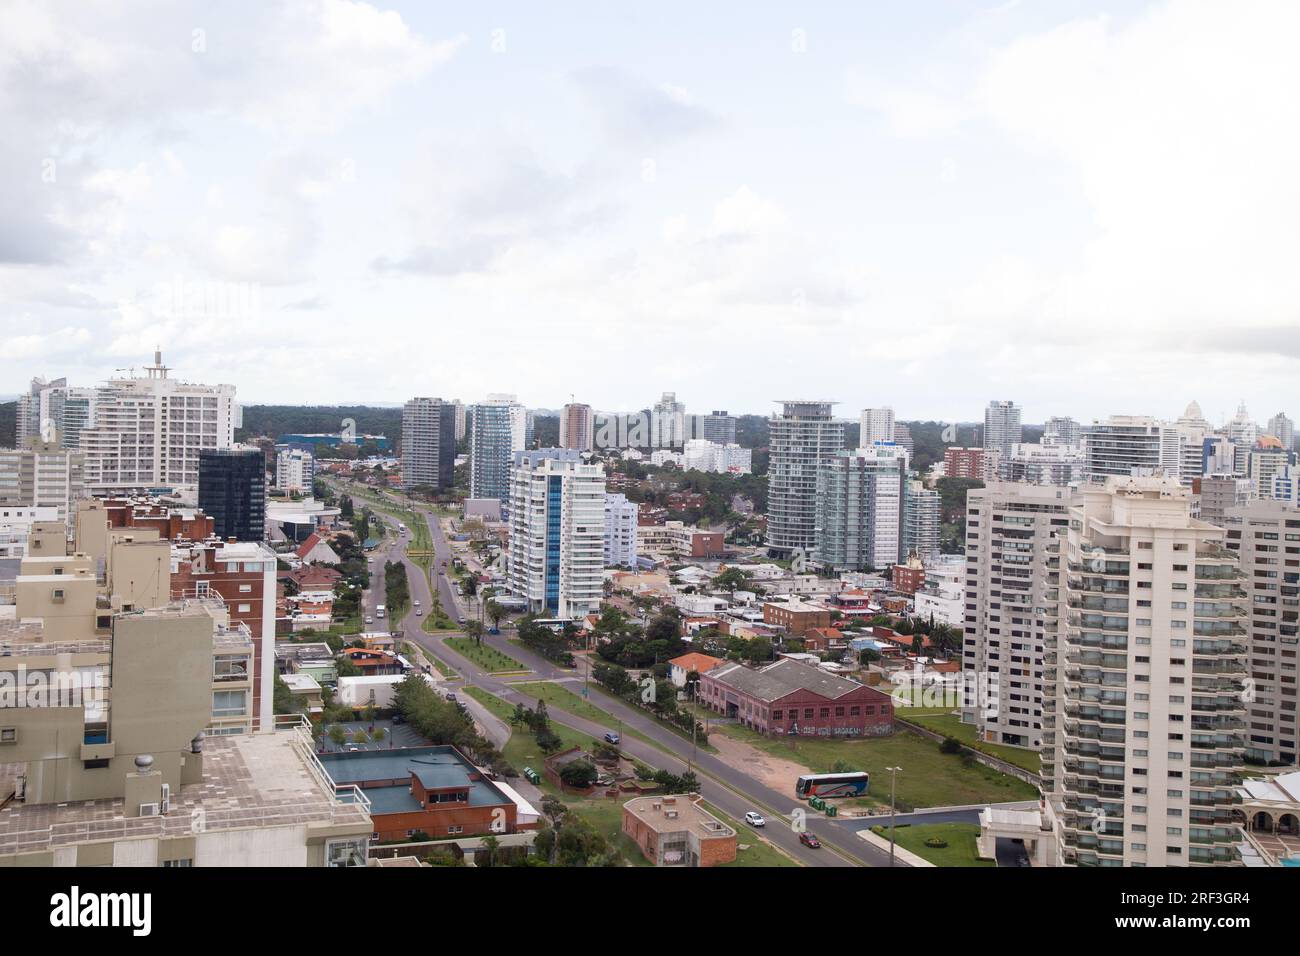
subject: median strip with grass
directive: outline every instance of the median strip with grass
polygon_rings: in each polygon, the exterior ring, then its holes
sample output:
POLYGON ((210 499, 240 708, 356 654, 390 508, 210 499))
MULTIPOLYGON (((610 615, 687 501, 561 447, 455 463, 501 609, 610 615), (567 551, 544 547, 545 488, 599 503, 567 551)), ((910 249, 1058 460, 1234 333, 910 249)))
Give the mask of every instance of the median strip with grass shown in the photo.
POLYGON ((449 647, 484 671, 491 673, 514 672, 528 672, 527 668, 515 659, 488 645, 479 643, 468 637, 448 637, 443 642, 449 647))

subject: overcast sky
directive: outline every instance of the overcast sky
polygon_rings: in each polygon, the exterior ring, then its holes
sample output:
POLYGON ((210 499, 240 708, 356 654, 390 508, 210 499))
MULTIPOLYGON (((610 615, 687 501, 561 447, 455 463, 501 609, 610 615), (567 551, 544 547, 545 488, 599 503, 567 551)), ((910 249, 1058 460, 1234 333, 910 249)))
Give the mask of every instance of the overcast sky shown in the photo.
POLYGON ((1134 412, 1176 417, 1193 397, 1217 423, 1244 399, 1257 418, 1300 410, 1293 388, 1300 359, 1300 125, 1296 121, 1300 3, 1109 3, 535 3, 167 2, 102 4, 0 1, 0 394, 16 393, 35 374, 89 384, 148 360, 156 344, 184 379, 235 384, 244 403, 398 402, 416 393, 468 400, 513 391, 529 406, 560 406, 571 394, 602 409, 643 408, 670 389, 692 410, 768 411, 779 397, 835 399, 846 416, 867 405, 892 404, 901 418, 976 419, 990 398, 1018 400, 1028 421, 1134 412))

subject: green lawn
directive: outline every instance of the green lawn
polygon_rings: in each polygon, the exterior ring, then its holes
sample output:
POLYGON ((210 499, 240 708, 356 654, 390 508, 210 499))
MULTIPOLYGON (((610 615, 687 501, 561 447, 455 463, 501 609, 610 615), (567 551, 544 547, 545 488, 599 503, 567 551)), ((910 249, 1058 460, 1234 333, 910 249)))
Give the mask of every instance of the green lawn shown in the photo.
MULTIPOLYGON (((976 838, 980 829, 977 824, 953 823, 899 826, 895 830, 895 841, 897 845, 940 867, 996 867, 996 861, 979 859, 976 854, 976 838), (949 845, 945 848, 926 847, 925 840, 933 838, 941 839, 949 845)), ((890 838, 888 825, 871 827, 872 831, 886 839, 890 838)))
POLYGON ((427 611, 421 622, 421 629, 427 633, 435 633, 441 631, 454 631, 460 628, 449 618, 441 608, 440 604, 435 604, 435 606, 427 611))
POLYGON ((525 671, 529 670, 516 660, 486 644, 477 644, 473 639, 466 637, 448 637, 444 643, 485 671, 492 673, 525 671))
POLYGON ((900 767, 897 777, 897 804, 901 809, 1038 799, 1038 791, 1026 783, 959 756, 940 753, 939 744, 899 727, 891 737, 858 739, 802 738, 769 738, 734 724, 716 725, 713 730, 744 741, 770 754, 802 764, 817 772, 829 772, 836 761, 844 761, 854 768, 868 771, 872 776, 869 796, 862 801, 851 801, 850 805, 888 806, 890 791, 890 775, 885 768, 892 766, 900 767))
POLYGON ((1036 774, 1040 772, 1040 760, 1037 752, 1009 746, 990 743, 978 739, 976 726, 962 722, 959 716, 951 713, 931 714, 903 709, 896 712, 898 716, 931 730, 950 736, 973 748, 1036 774))

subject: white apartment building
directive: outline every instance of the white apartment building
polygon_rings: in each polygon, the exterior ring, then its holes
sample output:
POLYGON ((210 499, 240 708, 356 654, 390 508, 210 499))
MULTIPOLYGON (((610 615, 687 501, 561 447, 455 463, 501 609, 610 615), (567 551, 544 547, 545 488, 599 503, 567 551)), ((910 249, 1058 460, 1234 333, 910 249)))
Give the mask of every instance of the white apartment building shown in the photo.
POLYGON ((1042 438, 1042 444, 1046 445, 1055 444, 1071 446, 1080 446, 1082 441, 1081 424, 1069 416, 1053 416, 1046 421, 1042 438))
POLYGON ((81 431, 81 449, 85 457, 86 489, 96 494, 131 492, 162 487, 197 488, 200 450, 233 448, 235 430, 242 422, 234 386, 190 384, 171 377, 158 352, 154 353, 154 365, 145 367, 146 376, 112 379, 98 391, 94 425, 81 431))
POLYGON ((1248 447, 1253 446, 1258 439, 1260 434, 1258 426, 1250 416, 1246 406, 1243 402, 1238 407, 1233 419, 1228 422, 1221 431, 1231 441, 1235 444, 1248 447))
POLYGON ((1250 451, 1248 461, 1248 477, 1252 484, 1253 493, 1257 497, 1270 497, 1273 491, 1274 477, 1291 464, 1292 454, 1288 449, 1283 448, 1279 442, 1262 439, 1250 451))
POLYGON ((682 467, 686 470, 695 470, 718 473, 750 474, 752 465, 752 453, 750 449, 742 447, 735 443, 720 443, 707 439, 691 439, 685 442, 682 457, 682 467))
POLYGON ((858 443, 860 447, 868 447, 877 442, 893 442, 895 438, 895 421, 894 410, 888 407, 862 409, 860 416, 860 431, 858 443))
POLYGON ((1048 823, 1054 828, 1060 864, 1087 866, 1159 866, 1224 865, 1236 862, 1240 830, 1233 813, 1234 785, 1243 763, 1245 648, 1241 637, 1246 601, 1235 553, 1223 547, 1226 531, 1191 517, 1191 495, 1174 480, 1140 476, 1083 487, 1069 511, 1069 527, 1059 556, 1064 584, 1057 632, 1045 650, 1043 775, 1048 823))
POLYGON ((29 535, 36 524, 66 522, 57 509, 50 507, 25 507, 0 505, 0 559, 21 559, 27 555, 29 535))
POLYGON ((1300 699, 1298 693, 1300 637, 1300 511, 1290 504, 1278 501, 1256 501, 1227 511, 1227 546, 1239 555, 1239 564, 1244 576, 1240 583, 1248 599, 1249 615, 1233 621, 1250 629, 1241 633, 1241 641, 1248 646, 1250 676, 1254 683, 1252 699, 1248 701, 1248 726, 1244 731, 1246 755, 1259 761, 1295 764, 1300 753, 1300 699))
POLYGON ((816 545, 816 500, 817 478, 820 464, 844 448, 844 424, 832 419, 833 402, 821 401, 789 400, 782 402, 782 411, 769 420, 769 449, 767 546, 776 555, 787 555, 798 551, 809 556, 816 545))
POLYGON ((0 449, 0 510, 25 508, 54 509, 57 519, 71 525, 76 508, 75 502, 85 495, 84 457, 80 451, 65 449, 55 442, 46 442, 38 436, 27 440, 26 446, 18 449, 0 449))
POLYGON ((1013 445, 1022 442, 1023 432, 1021 418, 1022 408, 1011 401, 1001 401, 995 400, 990 402, 985 412, 984 437, 983 448, 994 450, 1005 456, 1009 454, 1013 445))
POLYGON ((681 448, 686 439, 686 408, 684 403, 677 401, 675 392, 664 392, 652 409, 650 425, 650 448, 681 448))
POLYGON ((1038 749, 1043 745, 1044 650, 1050 633, 1056 629, 1060 581, 1057 563, 1058 535, 1065 531, 1073 492, 1067 488, 998 481, 967 493, 963 670, 970 679, 986 677, 991 691, 996 685, 996 706, 980 706, 977 700, 963 710, 963 721, 975 724, 982 741, 1038 749))
POLYGON ((680 452, 675 452, 667 448, 658 448, 650 453, 650 463, 655 466, 662 467, 666 465, 671 465, 680 469, 684 467, 684 455, 680 452))
POLYGON ((606 493, 605 500, 604 553, 606 566, 635 568, 637 564, 638 505, 628 500, 626 494, 606 493))
POLYGON ((16 430, 16 447, 23 448, 31 439, 42 437, 58 442, 64 449, 75 449, 79 447, 81 430, 94 422, 97 391, 93 388, 69 387, 64 377, 50 382, 38 377, 33 379, 27 393, 20 395, 17 401, 16 430))
POLYGON ((509 549, 507 563, 507 586, 512 594, 527 601, 530 611, 568 621, 598 611, 603 594, 603 569, 605 565, 605 475, 601 464, 584 464, 578 450, 555 448, 516 452, 510 476, 509 549))
MULTIPOLYGON (((1288 503, 1293 507, 1300 507, 1300 465, 1288 464, 1279 469, 1272 477, 1270 492, 1266 497, 1274 500, 1288 503)), ((1244 482, 1249 492, 1251 484, 1249 479, 1238 479, 1244 482)), ((1236 502, 1236 504, 1244 504, 1245 500, 1236 502)))
POLYGON ((1082 429, 1085 459, 1084 481, 1102 484, 1110 477, 1129 477, 1143 474, 1181 478, 1183 471, 1183 441, 1176 427, 1147 416, 1114 416, 1104 421, 1098 421, 1082 429))
POLYGON ((1008 456, 994 455, 994 468, 997 480, 1061 486, 1076 484, 1082 480, 1086 463, 1082 447, 1077 445, 1016 443, 1008 456))
POLYGON ((276 481, 275 486, 278 490, 289 493, 303 493, 310 492, 313 486, 314 470, 314 459, 311 453, 300 449, 285 449, 278 452, 276 458, 276 481))
POLYGON ((965 585, 966 563, 964 555, 946 556, 937 562, 926 565, 926 578, 924 586, 914 594, 914 614, 919 618, 963 630, 965 622, 965 585))
POLYGON ((1267 433, 1279 439, 1285 449, 1294 450, 1295 429, 1293 421, 1284 412, 1279 412, 1268 420, 1267 433))

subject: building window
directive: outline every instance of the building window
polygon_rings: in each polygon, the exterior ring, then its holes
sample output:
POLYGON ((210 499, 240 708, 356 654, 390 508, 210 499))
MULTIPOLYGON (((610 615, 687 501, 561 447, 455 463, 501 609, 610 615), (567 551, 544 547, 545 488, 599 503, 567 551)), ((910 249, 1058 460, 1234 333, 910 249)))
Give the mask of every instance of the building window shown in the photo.
POLYGON ((368 847, 368 840, 363 837, 349 840, 329 841, 326 846, 326 867, 363 867, 367 865, 368 847))
POLYGON ((213 700, 212 717, 218 717, 245 716, 247 707, 247 696, 245 690, 232 690, 230 691, 218 691, 213 694, 213 700))

